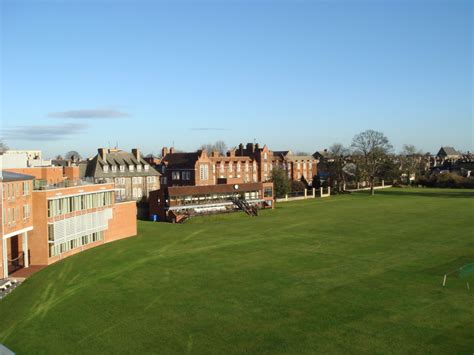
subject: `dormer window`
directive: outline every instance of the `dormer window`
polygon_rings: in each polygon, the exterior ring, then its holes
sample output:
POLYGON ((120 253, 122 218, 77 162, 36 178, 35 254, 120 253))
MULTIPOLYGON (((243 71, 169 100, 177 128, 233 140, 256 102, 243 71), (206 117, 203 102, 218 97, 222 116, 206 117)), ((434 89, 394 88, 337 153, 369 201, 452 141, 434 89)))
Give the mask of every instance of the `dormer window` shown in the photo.
POLYGON ((138 165, 137 166, 137 171, 141 172, 142 170, 142 165, 140 164, 138 165))
POLYGON ((116 172, 117 168, 117 166, 116 165, 112 165, 112 172, 116 172))
POLYGON ((134 165, 129 165, 129 171, 134 171, 134 165))
POLYGON ((148 171, 149 169, 149 165, 145 165, 144 167, 145 171, 148 171))
POLYGON ((120 165, 120 172, 124 172, 125 170, 125 166, 124 165, 120 165))
POLYGON ((103 168, 103 172, 106 173, 109 171, 109 166, 108 165, 104 165, 103 168))

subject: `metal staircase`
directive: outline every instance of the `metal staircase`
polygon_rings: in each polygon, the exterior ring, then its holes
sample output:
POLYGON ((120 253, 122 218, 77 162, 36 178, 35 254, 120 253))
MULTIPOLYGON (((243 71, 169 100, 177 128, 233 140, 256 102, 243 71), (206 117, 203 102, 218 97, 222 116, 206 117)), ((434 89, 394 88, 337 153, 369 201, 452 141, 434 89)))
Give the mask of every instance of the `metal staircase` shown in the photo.
POLYGON ((255 206, 251 206, 248 202, 238 197, 234 197, 233 199, 232 197, 232 202, 240 209, 244 211, 247 215, 252 216, 258 216, 258 211, 256 207, 255 206))

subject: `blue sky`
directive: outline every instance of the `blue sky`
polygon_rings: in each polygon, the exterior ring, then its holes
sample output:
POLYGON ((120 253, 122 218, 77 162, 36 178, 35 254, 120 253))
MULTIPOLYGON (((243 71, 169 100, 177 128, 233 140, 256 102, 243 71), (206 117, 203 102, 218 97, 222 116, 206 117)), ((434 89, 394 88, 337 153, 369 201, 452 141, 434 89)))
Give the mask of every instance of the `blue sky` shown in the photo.
POLYGON ((10 148, 41 149, 50 156, 74 149, 86 156, 94 153, 99 146, 117 146, 127 150, 137 146, 145 153, 159 152, 162 146, 174 144, 180 150, 195 150, 200 144, 222 139, 230 146, 255 139, 275 150, 290 149, 313 152, 338 142, 349 145, 353 135, 368 128, 383 131, 397 150, 408 142, 433 153, 442 145, 451 145, 462 150, 473 150, 473 1, 440 1, 143 1, 2 1, 1 5, 1 107, 2 135, 10 148))

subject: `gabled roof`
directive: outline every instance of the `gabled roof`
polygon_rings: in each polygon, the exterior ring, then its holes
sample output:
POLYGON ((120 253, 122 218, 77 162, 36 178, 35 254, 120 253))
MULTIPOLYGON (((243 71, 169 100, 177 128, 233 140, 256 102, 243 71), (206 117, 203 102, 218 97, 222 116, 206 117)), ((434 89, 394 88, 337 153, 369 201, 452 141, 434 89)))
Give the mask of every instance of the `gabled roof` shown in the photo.
POLYGON ((155 170, 152 166, 141 157, 138 159, 131 153, 119 150, 110 150, 105 155, 105 160, 98 154, 87 163, 87 167, 84 176, 97 178, 104 177, 121 177, 144 176, 160 176, 159 172, 155 170), (136 170, 136 165, 149 166, 148 170, 143 169, 140 171, 136 170), (107 165, 110 169, 105 173, 102 168, 107 165), (125 166, 125 171, 121 173, 120 168, 121 165, 125 166), (117 168, 115 172, 110 171, 113 165, 117 168), (134 166, 134 170, 130 171, 128 166, 134 166))
POLYGON ((462 155, 452 147, 446 146, 445 147, 441 147, 440 152, 439 150, 438 155, 441 155, 442 151, 443 152, 448 156, 455 156, 462 155))
POLYGON ((22 181, 29 180, 34 180, 35 178, 34 176, 23 174, 13 172, 5 171, 5 170, 1 172, 1 174, 0 179, 4 182, 22 181))
POLYGON ((194 169, 196 163, 199 158, 199 152, 190 152, 188 153, 169 153, 163 157, 162 162, 170 168, 176 168, 181 169, 185 168, 190 169, 194 169))

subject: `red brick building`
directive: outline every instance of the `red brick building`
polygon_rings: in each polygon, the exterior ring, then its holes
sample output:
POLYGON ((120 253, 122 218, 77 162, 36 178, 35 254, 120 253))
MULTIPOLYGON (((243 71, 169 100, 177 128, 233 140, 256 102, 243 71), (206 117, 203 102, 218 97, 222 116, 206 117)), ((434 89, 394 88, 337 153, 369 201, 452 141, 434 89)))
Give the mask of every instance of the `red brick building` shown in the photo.
POLYGON ((136 208, 135 201, 115 202, 115 187, 114 183, 94 184, 77 181, 74 186, 40 185, 35 187, 33 183, 34 177, 16 173, 3 171, 2 186, 2 236, 0 246, 1 265, 0 279, 21 268, 27 268, 31 265, 48 265, 76 253, 116 240, 137 235, 136 208))

